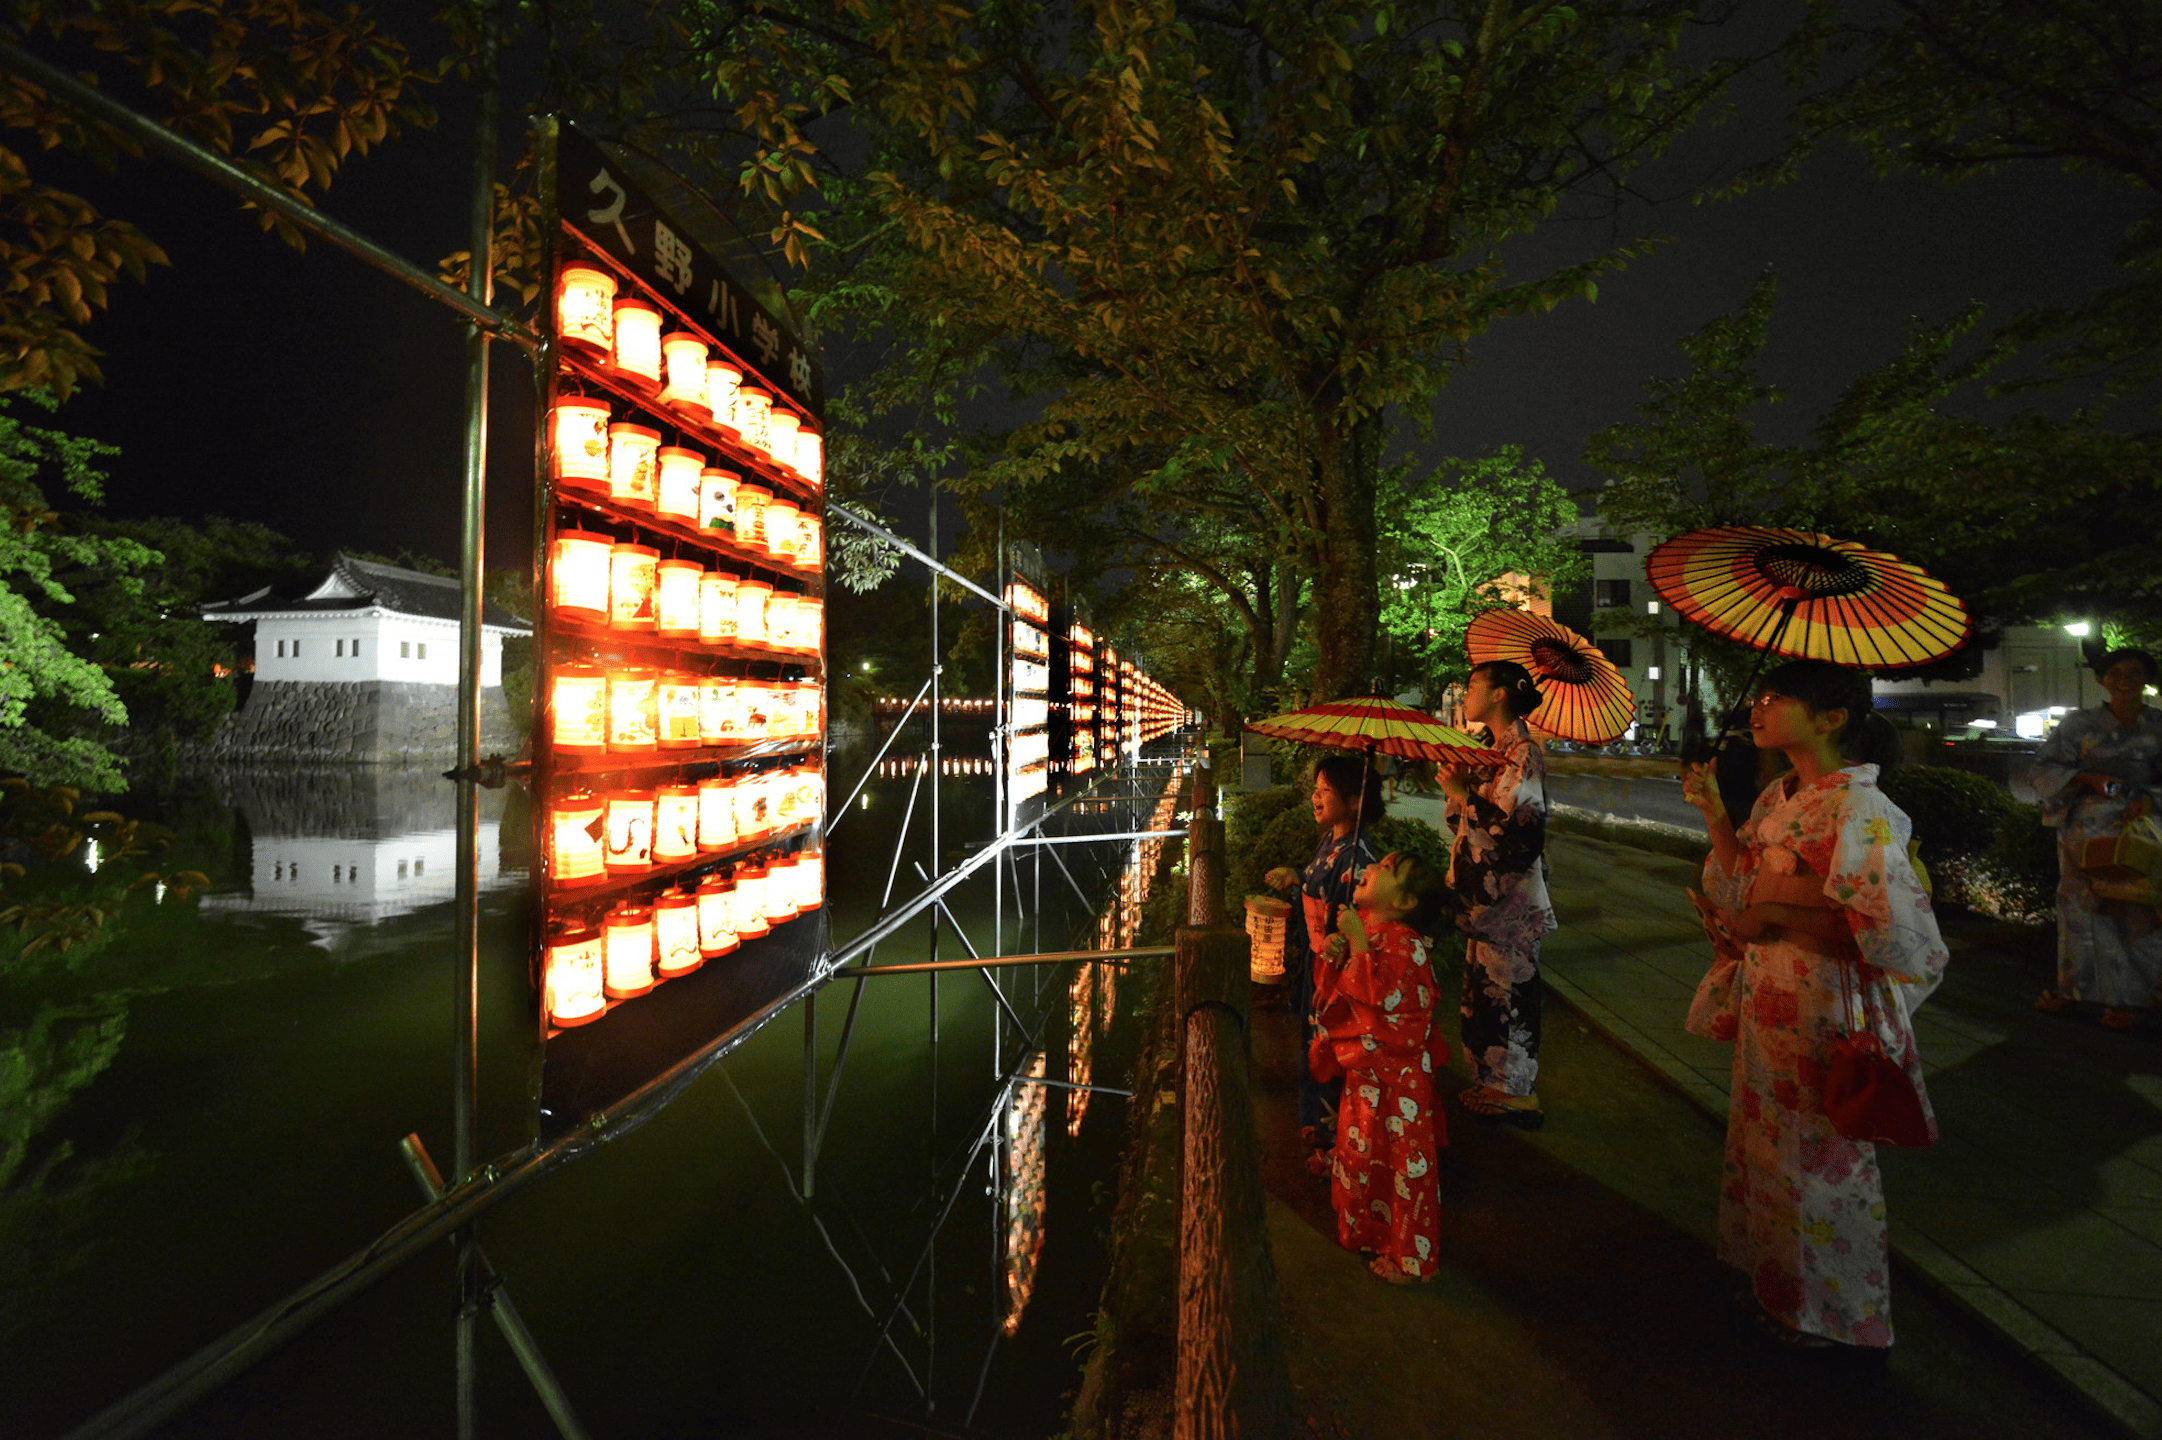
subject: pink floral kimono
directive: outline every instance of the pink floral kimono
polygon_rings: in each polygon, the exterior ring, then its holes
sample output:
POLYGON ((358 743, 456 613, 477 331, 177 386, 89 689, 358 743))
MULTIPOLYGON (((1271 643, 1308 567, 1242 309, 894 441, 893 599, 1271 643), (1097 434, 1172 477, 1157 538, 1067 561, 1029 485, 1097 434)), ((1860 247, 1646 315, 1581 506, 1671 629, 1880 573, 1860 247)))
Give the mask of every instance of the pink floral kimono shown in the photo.
POLYGON ((1829 1043, 1847 1032, 1856 972, 1868 989, 1879 1041, 1914 1081, 1935 1136, 1909 1013, 1937 984, 1948 958, 1930 904, 1909 860, 1910 821, 1876 786, 1877 766, 1861 765, 1826 774, 1804 788, 1791 773, 1766 787, 1738 835, 1743 852, 1732 874, 1712 855, 1705 864, 1705 888, 1716 907, 1731 915, 1746 907, 1751 890, 1811 896, 1842 911, 1852 933, 1852 946, 1780 930, 1716 964, 1700 985, 1687 1021, 1692 1034, 1736 1042, 1719 1221, 1719 1257, 1746 1274, 1763 1309, 1799 1330, 1856 1346, 1890 1346, 1887 1215, 1874 1145, 1838 1136, 1821 1108, 1820 1093, 1829 1043))

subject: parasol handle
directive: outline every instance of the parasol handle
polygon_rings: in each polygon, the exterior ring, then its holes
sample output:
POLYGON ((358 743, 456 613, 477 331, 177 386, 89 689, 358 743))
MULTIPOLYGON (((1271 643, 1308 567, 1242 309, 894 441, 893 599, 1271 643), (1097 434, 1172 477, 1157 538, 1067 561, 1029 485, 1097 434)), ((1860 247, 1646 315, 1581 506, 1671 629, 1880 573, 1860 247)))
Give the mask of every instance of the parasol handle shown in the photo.
MULTIPOLYGON (((1795 595, 1782 598, 1780 619, 1763 646, 1742 688, 1742 696, 1750 698, 1758 677, 1763 672, 1766 662, 1784 635, 1803 597, 1795 595)), ((1716 763, 1732 736, 1723 722, 1718 737, 1713 741, 1705 763, 1716 763)))

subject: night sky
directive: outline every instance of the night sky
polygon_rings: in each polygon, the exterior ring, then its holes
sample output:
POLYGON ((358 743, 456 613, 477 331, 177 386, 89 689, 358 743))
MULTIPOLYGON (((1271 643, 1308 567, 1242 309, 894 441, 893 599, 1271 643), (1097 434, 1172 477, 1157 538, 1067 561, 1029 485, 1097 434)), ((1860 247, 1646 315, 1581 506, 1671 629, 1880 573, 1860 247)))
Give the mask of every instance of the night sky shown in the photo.
MULTIPOLYGON (((463 360, 461 328, 448 311, 318 241, 300 255, 260 230, 223 190, 164 165, 129 161, 117 175, 62 169, 48 158, 46 173, 146 229, 174 259, 146 285, 124 284, 88 334, 106 353, 107 384, 67 403, 61 425, 120 445, 106 509, 116 515, 222 516, 266 523, 309 547, 456 554, 463 360)), ((1602 284, 1600 301, 1507 322, 1475 343, 1473 362, 1436 401, 1437 449, 1462 456, 1517 442, 1573 489, 1601 479, 1580 457, 1588 434, 1630 416, 1646 376, 1680 371, 1676 339, 1738 305, 1767 264, 1783 276, 1766 374, 1790 393, 1767 434, 1797 439, 1850 376, 1890 356, 1907 316, 1944 319, 1975 298, 2001 316, 2022 305, 2076 301, 2112 278, 2111 256, 2138 195, 2106 181, 2032 164, 1954 187, 1911 177, 1878 182, 1857 152, 1833 147, 1811 160, 1799 184, 1698 209, 1685 200, 1635 205, 1618 217, 1562 221, 1519 244, 1519 268, 1566 262, 1620 234, 1664 229, 1676 243, 1602 284)), ((421 264, 462 246, 471 119, 446 94, 443 125, 350 165, 323 207, 421 264)), ((514 563, 531 543, 532 404, 529 371, 514 346, 497 346, 489 516, 491 565, 514 563)), ((1768 78, 1744 93, 1744 122, 1703 136, 1643 181, 1649 193, 1670 193, 1759 157, 1775 138, 1783 98, 1768 78)))

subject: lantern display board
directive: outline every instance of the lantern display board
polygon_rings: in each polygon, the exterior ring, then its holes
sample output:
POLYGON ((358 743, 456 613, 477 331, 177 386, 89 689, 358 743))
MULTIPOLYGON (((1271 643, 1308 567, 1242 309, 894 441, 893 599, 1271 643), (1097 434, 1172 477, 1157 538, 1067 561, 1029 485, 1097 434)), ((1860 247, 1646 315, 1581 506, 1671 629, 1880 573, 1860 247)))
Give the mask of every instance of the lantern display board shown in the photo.
POLYGON ((1093 775, 1098 767, 1096 743, 1096 639, 1083 608, 1076 603, 1055 612, 1052 633, 1054 662, 1052 670, 1055 767, 1060 775, 1078 780, 1093 775))
POLYGON ((826 947, 822 839, 825 802, 824 512, 819 371, 787 324, 778 286, 729 273, 717 256, 752 253, 713 206, 670 172, 562 126, 549 317, 551 367, 541 446, 533 773, 538 924, 531 971, 542 1050, 536 1131, 551 1140, 713 1042, 750 1025, 812 980, 826 947))
POLYGON ((1050 713, 1052 683, 1051 612, 1040 556, 1031 545, 1014 545, 1005 596, 1010 609, 1008 624, 1007 724, 1004 751, 1004 778, 1009 824, 1018 824, 1031 805, 1039 809, 1048 787, 1052 765, 1050 713))

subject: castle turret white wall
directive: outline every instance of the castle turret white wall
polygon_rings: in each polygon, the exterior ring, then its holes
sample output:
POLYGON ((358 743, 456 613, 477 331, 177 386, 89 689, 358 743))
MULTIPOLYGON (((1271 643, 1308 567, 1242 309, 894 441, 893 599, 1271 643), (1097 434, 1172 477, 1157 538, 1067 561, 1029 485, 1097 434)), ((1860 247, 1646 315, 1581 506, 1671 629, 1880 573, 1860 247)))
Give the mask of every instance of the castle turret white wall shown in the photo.
MULTIPOLYGON (((459 677, 459 628, 457 622, 377 610, 324 613, 263 614, 256 617, 255 674, 258 681, 342 682, 376 680, 455 686, 459 677)), ((484 689, 501 686, 502 634, 492 627, 483 627, 480 680, 484 689)))

